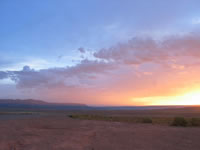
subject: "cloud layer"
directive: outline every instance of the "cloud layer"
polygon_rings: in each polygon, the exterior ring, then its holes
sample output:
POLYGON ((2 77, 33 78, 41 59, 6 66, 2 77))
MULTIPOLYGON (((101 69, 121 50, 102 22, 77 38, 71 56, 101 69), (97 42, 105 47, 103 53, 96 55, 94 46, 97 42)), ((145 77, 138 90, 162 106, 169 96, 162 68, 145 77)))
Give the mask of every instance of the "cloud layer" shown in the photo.
MULTIPOLYGON (((200 73, 200 33, 190 33, 182 35, 170 36, 158 40, 150 37, 136 37, 124 43, 119 43, 109 48, 100 49, 93 54, 93 59, 88 59, 84 58, 79 64, 69 67, 51 68, 47 69, 35 70, 25 65, 22 71, 0 71, 0 79, 5 79, 9 78, 15 82, 19 90, 29 90, 45 99, 63 101, 73 101, 93 104, 124 105, 136 105, 143 104, 144 102, 137 100, 139 98, 146 97, 171 96, 176 95, 191 89, 191 88, 197 88, 200 81, 199 77, 200 73)), ((80 53, 85 53, 85 49, 79 48, 80 53)), ((145 102, 146 104, 152 104, 155 102, 145 102)))

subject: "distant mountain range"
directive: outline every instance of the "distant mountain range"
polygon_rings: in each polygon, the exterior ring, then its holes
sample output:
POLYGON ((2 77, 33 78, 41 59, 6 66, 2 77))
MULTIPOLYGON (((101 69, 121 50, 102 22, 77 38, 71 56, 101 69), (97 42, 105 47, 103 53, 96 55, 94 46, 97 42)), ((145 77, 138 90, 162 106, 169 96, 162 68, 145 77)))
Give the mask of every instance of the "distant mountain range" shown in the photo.
POLYGON ((84 109, 88 108, 88 106, 84 104, 74 103, 50 103, 40 100, 28 99, 24 100, 18 99, 0 99, 0 106, 1 110, 3 108, 7 109, 5 108, 22 108, 26 109, 26 108, 43 109, 84 109))
MULTIPOLYGON (((28 99, 24 100, 18 99, 0 99, 0 109, 7 109, 11 108, 18 109, 45 109, 64 110, 70 110, 75 109, 82 110, 147 110, 164 109, 179 108, 183 108, 187 106, 89 106, 85 104, 73 103, 51 103, 40 100, 28 99)), ((188 105, 187 107, 189 107, 188 105)))

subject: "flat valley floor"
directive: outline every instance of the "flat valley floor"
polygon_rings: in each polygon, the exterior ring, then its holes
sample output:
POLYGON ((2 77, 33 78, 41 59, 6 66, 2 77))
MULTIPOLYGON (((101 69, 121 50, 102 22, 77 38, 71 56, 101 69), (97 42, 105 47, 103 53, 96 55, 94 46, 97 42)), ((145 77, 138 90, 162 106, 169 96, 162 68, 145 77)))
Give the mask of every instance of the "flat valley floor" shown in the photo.
MULTIPOLYGON (((67 117, 67 115, 45 115, 47 116, 27 117, 13 117, 6 119, 8 117, 0 118, 0 150, 200 150, 200 127, 175 127, 164 125, 143 124, 137 123, 110 122, 104 121, 86 120, 74 119, 67 117)), ((137 112, 130 112, 127 114, 131 115, 132 113, 137 114, 137 112)), ((200 115, 197 112, 196 115, 200 115)), ((114 114, 114 112, 110 112, 114 114)))

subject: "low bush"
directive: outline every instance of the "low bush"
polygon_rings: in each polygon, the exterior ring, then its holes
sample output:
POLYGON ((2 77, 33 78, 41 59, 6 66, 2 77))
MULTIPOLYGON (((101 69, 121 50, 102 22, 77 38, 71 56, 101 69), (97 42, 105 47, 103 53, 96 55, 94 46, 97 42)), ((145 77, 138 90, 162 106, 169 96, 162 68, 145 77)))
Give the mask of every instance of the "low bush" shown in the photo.
POLYGON ((178 117, 174 118, 174 119, 172 123, 172 126, 177 126, 186 127, 188 124, 187 120, 183 117, 178 117))
POLYGON ((200 118, 192 118, 190 121, 191 126, 200 126, 200 118))
POLYGON ((75 119, 79 117, 76 115, 68 115, 69 118, 72 118, 75 119))
POLYGON ((142 123, 152 123, 153 122, 151 118, 145 117, 147 118, 143 118, 142 123))

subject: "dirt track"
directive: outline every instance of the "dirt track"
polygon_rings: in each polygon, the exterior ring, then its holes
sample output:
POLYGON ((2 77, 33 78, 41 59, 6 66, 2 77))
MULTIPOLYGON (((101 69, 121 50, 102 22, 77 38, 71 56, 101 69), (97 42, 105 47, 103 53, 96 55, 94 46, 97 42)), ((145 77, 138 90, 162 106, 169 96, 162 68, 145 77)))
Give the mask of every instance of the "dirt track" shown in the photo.
POLYGON ((76 120, 65 117, 57 117, 47 117, 16 120, 0 120, 0 150, 200 150, 200 144, 199 140, 200 136, 200 128, 181 128, 165 126, 142 124, 133 124, 113 122, 94 121, 82 120, 76 120))

